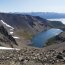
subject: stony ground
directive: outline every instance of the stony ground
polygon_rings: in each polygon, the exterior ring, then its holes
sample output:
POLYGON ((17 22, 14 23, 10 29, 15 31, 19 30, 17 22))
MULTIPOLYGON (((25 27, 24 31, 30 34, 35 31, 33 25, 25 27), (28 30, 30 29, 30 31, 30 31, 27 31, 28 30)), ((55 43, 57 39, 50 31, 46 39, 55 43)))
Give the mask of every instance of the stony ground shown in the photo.
POLYGON ((41 48, 42 49, 28 48, 24 48, 20 50, 0 50, 0 65, 65 65, 65 50, 60 51, 54 50, 56 49, 46 50, 46 51, 41 48))

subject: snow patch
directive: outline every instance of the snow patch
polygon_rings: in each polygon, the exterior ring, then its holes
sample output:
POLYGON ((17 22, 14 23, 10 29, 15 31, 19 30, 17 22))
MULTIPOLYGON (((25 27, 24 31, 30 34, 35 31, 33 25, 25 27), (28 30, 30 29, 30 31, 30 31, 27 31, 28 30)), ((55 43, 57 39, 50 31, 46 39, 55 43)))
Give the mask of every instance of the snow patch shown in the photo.
POLYGON ((2 47, 0 47, 0 50, 19 50, 21 49, 14 48, 2 47))
MULTIPOLYGON (((6 23, 2 20, 0 20, 0 25, 4 25, 2 26, 6 27, 10 28, 9 34, 10 32, 11 36, 14 32, 13 33, 14 28, 6 23)), ((19 37, 15 36, 13 36, 13 38, 17 39, 21 39, 19 37)))
POLYGON ((13 29, 14 29, 14 28, 6 23, 2 20, 0 20, 1 22, 1 24, 5 25, 5 26, 10 28, 13 29))
POLYGON ((13 34, 15 32, 10 32, 10 34, 13 34))
POLYGON ((13 36, 13 38, 17 39, 21 39, 19 37, 15 36, 13 36))

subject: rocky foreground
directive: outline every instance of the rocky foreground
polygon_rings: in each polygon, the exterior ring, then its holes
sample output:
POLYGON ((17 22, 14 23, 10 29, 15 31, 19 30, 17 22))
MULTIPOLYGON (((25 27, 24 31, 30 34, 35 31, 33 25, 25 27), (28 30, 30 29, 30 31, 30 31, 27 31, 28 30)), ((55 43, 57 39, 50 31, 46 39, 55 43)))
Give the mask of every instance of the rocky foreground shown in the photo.
POLYGON ((24 48, 20 50, 0 50, 0 65, 65 65, 65 50, 60 51, 54 50, 56 49, 46 50, 46 51, 41 48, 42 49, 28 48, 24 48))

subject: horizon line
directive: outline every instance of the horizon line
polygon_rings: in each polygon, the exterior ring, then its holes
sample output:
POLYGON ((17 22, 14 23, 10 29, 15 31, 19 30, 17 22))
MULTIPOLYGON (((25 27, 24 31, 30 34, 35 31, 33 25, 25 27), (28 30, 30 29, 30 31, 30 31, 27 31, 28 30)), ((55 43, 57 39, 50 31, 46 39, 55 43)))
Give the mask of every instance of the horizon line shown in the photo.
POLYGON ((50 12, 48 11, 44 12, 46 11, 41 12, 43 11, 37 12, 39 11, 35 12, 37 11, 33 12, 34 11, 30 12, 1 12, 0 10, 0 13, 65 13, 65 12, 56 12, 52 11, 54 12, 50 11, 50 12))

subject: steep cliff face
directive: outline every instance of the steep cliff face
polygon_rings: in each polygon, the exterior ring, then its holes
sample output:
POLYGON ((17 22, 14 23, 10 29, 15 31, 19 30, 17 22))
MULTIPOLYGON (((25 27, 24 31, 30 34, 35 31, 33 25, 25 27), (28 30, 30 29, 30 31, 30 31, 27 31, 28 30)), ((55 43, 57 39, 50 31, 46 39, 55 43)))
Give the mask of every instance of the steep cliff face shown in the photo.
POLYGON ((1 25, 0 28, 0 46, 13 47, 13 45, 18 45, 14 38, 13 39, 12 35, 9 35, 8 32, 5 27, 1 25))

